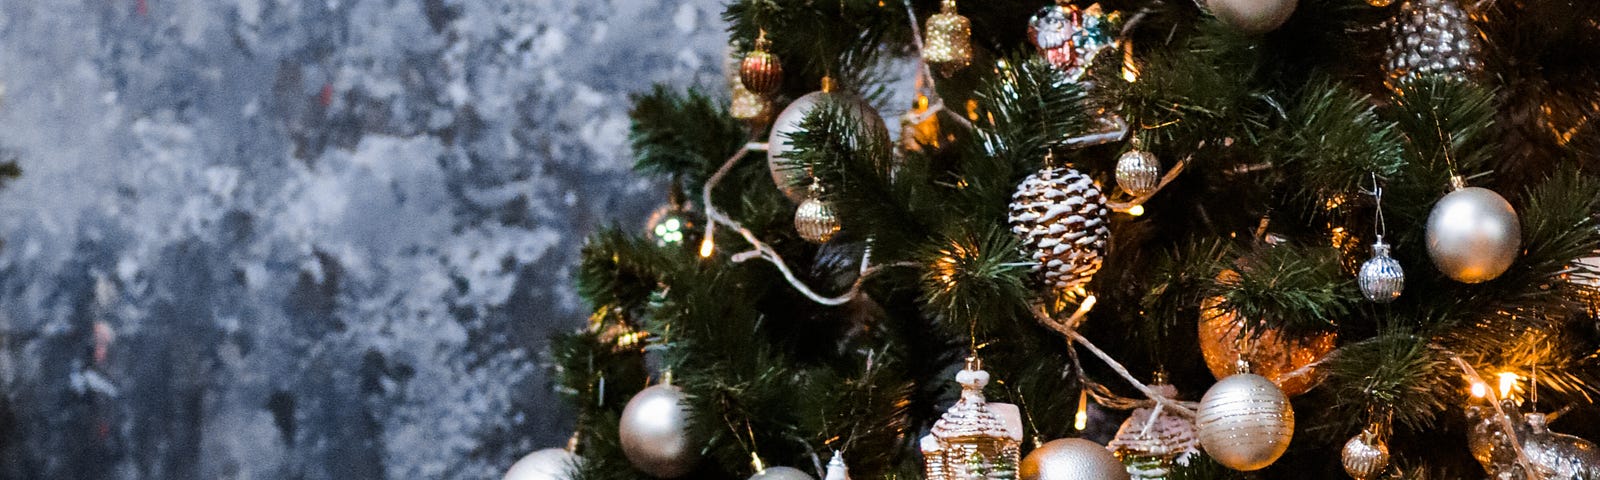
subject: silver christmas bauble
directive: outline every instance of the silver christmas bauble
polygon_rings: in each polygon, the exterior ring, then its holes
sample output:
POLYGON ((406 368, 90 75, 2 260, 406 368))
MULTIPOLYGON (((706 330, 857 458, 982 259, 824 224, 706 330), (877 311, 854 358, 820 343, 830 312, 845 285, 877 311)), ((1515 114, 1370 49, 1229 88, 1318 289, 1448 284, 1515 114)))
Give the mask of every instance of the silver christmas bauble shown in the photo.
POLYGON ((1264 377, 1252 374, 1236 374, 1223 379, 1210 388, 1203 397, 1196 416, 1197 427, 1204 452, 1225 466, 1239 471, 1255 471, 1269 466, 1286 452, 1294 432, 1294 413, 1287 396, 1271 381, 1264 377))
POLYGON ((749 477, 749 480, 814 480, 814 478, 803 471, 789 467, 779 466, 767 468, 749 477))
POLYGON ((1260 34, 1272 31, 1283 25, 1290 17, 1297 6, 1297 0, 1207 0, 1206 5, 1213 15, 1225 24, 1237 30, 1247 33, 1260 34))
POLYGON ((809 174, 804 167, 785 157, 793 150, 790 137, 801 130, 801 123, 809 113, 827 102, 838 102, 846 108, 865 130, 860 135, 888 138, 888 130, 882 118, 874 108, 860 97, 846 93, 830 91, 816 91, 803 96, 793 101, 774 119, 767 150, 769 171, 777 187, 789 198, 796 203, 803 202, 807 197, 806 181, 809 174))
POLYGON ((658 478, 673 478, 681 476, 692 470, 701 458, 701 441, 690 437, 690 412, 684 402, 686 397, 678 387, 668 384, 660 384, 644 389, 634 396, 625 407, 620 420, 619 436, 624 454, 635 468, 658 478))
POLYGON ((1353 478, 1357 480, 1371 480, 1379 477, 1388 466, 1390 455, 1387 445, 1381 441, 1369 431, 1365 431, 1350 439, 1343 448, 1341 458, 1345 471, 1353 478))
POLYGON ((1388 303, 1393 301, 1401 295, 1404 288, 1405 279, 1402 267, 1398 261, 1389 256, 1391 246, 1382 242, 1381 237, 1373 247, 1373 256, 1363 263, 1358 274, 1358 284, 1364 295, 1369 301, 1380 303, 1388 303))
POLYGON ((578 461, 578 457, 572 453, 562 448, 549 448, 533 452, 525 456, 512 465, 504 475, 503 480, 567 480, 572 478, 572 471, 578 461))
POLYGON ((1437 268, 1452 279, 1465 283, 1479 283, 1496 278, 1509 268, 1519 254, 1521 243, 1520 221, 1516 212, 1508 201, 1493 191, 1478 187, 1459 188, 1441 198, 1434 207, 1427 221, 1426 236, 1428 251, 1437 268))
POLYGON ((1022 460, 1019 471, 1021 480, 1128 480, 1130 477, 1123 464, 1105 447, 1088 440, 1077 438, 1068 438, 1050 441, 1034 450, 1022 460))
POLYGON ((1156 190, 1161 178, 1161 164, 1155 155, 1146 151, 1138 149, 1132 149, 1120 156, 1115 169, 1115 177, 1118 187, 1134 196, 1144 196, 1156 190))
POLYGON ((1034 269, 1043 271, 1045 284, 1059 296, 1071 295, 1091 280, 1101 267, 1110 236, 1109 215, 1105 196, 1092 178, 1075 170, 1048 166, 1024 179, 1013 195, 1008 220, 1013 232, 1020 236, 1031 259, 1039 263, 1034 269))
POLYGON ((820 244, 828 242, 840 231, 841 225, 836 213, 831 204, 820 198, 813 196, 800 204, 796 211, 794 220, 795 228, 801 237, 811 243, 820 244))

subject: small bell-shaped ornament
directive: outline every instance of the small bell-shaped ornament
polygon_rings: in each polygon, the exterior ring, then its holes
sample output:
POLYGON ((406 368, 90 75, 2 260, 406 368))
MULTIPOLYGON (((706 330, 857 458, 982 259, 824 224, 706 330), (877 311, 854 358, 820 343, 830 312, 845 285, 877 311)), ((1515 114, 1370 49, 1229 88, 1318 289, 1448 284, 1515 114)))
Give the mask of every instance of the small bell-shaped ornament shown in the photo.
POLYGON ((943 75, 948 76, 969 65, 972 59, 971 34, 971 23, 969 19, 958 14, 955 0, 943 0, 941 12, 929 17, 925 26, 926 38, 922 53, 924 59, 929 65, 938 68, 943 75))

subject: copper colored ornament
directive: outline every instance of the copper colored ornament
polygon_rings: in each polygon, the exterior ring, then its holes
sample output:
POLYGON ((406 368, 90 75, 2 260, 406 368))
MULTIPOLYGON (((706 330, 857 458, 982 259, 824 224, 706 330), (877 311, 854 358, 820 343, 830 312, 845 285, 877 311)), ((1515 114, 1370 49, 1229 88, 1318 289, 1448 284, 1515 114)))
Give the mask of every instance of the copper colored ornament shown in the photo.
MULTIPOLYGON (((1235 311, 1225 308, 1221 297, 1213 297, 1202 301, 1199 328, 1199 342, 1204 359, 1216 378, 1221 379, 1239 372, 1241 360, 1250 367, 1248 371, 1273 380, 1286 395, 1295 396, 1308 391, 1314 384, 1314 374, 1288 375, 1324 357, 1336 348, 1337 334, 1331 331, 1300 338, 1285 335, 1274 329, 1262 329, 1248 333, 1244 331, 1244 319, 1235 311)), ((1237 278, 1237 272, 1229 270, 1218 276, 1225 281, 1237 278)))
POLYGON ((767 51, 771 44, 763 36, 756 41, 754 49, 745 55, 740 65, 740 79, 745 88, 751 92, 763 96, 770 96, 775 93, 781 88, 783 81, 783 68, 777 56, 767 51))
POLYGON ((956 13, 956 0, 943 0, 941 12, 929 17, 925 25, 926 39, 922 53, 924 59, 929 65, 938 68, 946 77, 956 71, 969 65, 972 59, 971 34, 971 23, 967 18, 956 13))

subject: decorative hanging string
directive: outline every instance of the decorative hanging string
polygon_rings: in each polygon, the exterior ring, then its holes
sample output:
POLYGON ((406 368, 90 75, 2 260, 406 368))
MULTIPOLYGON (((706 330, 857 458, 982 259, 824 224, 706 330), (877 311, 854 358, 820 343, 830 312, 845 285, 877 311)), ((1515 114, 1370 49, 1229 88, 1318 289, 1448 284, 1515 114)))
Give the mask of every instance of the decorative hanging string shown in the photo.
MULTIPOLYGON (((1042 325, 1060 334, 1068 340, 1082 346, 1101 360, 1154 403, 1185 417, 1194 418, 1196 404, 1192 402, 1182 402, 1163 396, 1139 380, 1123 365, 1080 334, 1076 332, 1076 328, 1092 310, 1096 303, 1096 297, 1091 294, 1086 297, 1072 316, 1065 320, 1059 321, 1051 317, 1042 306, 1033 310, 1036 320, 1042 325)), ((1102 386, 1091 390, 1095 395, 1098 404, 1103 396, 1113 405, 1142 405, 1136 401, 1116 397, 1102 386)))

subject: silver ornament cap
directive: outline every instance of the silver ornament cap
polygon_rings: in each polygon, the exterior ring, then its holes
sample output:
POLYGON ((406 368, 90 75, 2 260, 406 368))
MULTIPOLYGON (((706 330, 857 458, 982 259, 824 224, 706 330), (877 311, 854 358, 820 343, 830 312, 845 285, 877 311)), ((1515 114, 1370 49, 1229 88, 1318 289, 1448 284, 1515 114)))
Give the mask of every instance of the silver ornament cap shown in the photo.
POLYGON ((1390 455, 1387 445, 1383 442, 1369 429, 1349 440, 1343 448, 1341 458, 1345 471, 1356 480, 1372 480, 1378 478, 1388 466, 1390 455))
POLYGON ((1393 301, 1401 295, 1404 288, 1405 279, 1403 270, 1399 262, 1390 256, 1390 246, 1383 242, 1381 235, 1373 246, 1373 256, 1363 263, 1358 274, 1358 283, 1365 297, 1370 301, 1378 303, 1388 303, 1393 301))
POLYGON ((572 478, 572 471, 579 460, 577 456, 568 450, 560 448, 548 448, 533 452, 523 457, 511 466, 503 476, 503 480, 567 480, 572 478))
POLYGON ((780 466, 774 467, 766 468, 749 477, 749 480, 814 480, 813 477, 801 470, 789 467, 780 466))
POLYGON ((1496 278, 1508 269, 1518 256, 1521 245, 1520 221, 1517 213, 1507 200, 1494 191, 1479 187, 1467 187, 1458 189, 1446 195, 1436 203, 1427 221, 1426 240, 1429 254, 1437 268, 1452 279, 1465 283, 1480 283, 1496 278))
POLYGON ((1291 17, 1297 6, 1297 0, 1207 0, 1205 4, 1212 14, 1229 27, 1249 34, 1263 34, 1279 28, 1291 17))
POLYGON ((676 478, 688 473, 694 468, 701 458, 700 441, 690 437, 689 426, 690 411, 685 404, 686 397, 679 387, 665 383, 646 388, 633 397, 625 407, 621 417, 619 433, 621 445, 625 455, 633 466, 646 473, 659 478, 676 478))
POLYGON ((1051 441, 1037 448, 1022 460, 1019 471, 1021 480, 1129 480, 1130 476, 1125 467, 1107 448, 1091 441, 1079 438, 1065 438, 1051 441))
POLYGON ((1201 444, 1205 452, 1224 466, 1238 471, 1254 471, 1268 467, 1286 452, 1294 432, 1294 413, 1287 396, 1269 379, 1255 374, 1237 374, 1222 379, 1206 392, 1197 411, 1196 420, 1201 444))
POLYGON ((1137 197, 1146 195, 1154 192, 1160 181, 1161 173, 1161 164, 1154 154, 1136 147, 1120 155, 1115 171, 1115 177, 1118 187, 1130 194, 1137 197))

